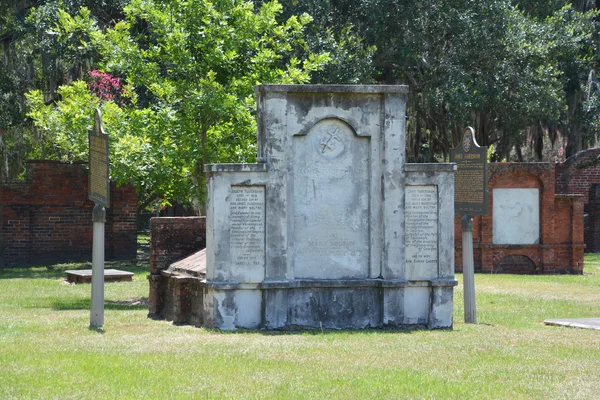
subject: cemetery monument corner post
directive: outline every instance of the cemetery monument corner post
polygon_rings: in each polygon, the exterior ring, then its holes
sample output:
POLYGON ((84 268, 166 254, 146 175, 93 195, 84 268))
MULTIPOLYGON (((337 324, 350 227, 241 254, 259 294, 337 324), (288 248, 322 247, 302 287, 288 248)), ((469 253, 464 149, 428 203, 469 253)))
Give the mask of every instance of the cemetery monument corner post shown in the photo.
POLYGON ((91 306, 90 315, 90 327, 98 328, 104 325, 104 279, 105 229, 106 212, 105 207, 109 207, 110 202, 109 159, 108 134, 103 131, 100 111, 96 109, 93 129, 89 131, 89 177, 88 181, 89 193, 89 199, 95 203, 92 216, 93 224, 92 274, 91 306))
POLYGON ((488 206, 487 148, 478 146, 475 137, 475 130, 471 127, 466 127, 461 142, 457 147, 450 150, 450 161, 457 163, 457 170, 455 174, 455 213, 462 214, 461 225, 462 230, 464 299, 464 314, 466 323, 476 323, 476 310, 474 280, 473 240, 472 236, 473 228, 473 216, 487 214, 488 206))

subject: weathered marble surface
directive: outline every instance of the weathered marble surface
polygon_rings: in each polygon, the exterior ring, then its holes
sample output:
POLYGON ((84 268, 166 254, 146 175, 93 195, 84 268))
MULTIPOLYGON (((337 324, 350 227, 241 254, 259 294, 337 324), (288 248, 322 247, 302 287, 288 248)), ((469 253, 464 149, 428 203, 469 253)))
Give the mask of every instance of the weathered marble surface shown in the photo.
POLYGON ((453 166, 446 164, 405 165, 405 123, 407 86, 266 85, 258 87, 258 164, 205 166, 208 177, 207 240, 207 275, 204 292, 204 322, 206 326, 227 329, 264 327, 271 329, 302 327, 352 328, 387 326, 416 326, 434 328, 452 328, 454 273, 453 258, 453 166))
POLYGON ((493 244, 535 244, 539 243, 540 232, 539 205, 540 201, 539 196, 539 189, 533 188, 509 188, 505 189, 493 189, 493 244))

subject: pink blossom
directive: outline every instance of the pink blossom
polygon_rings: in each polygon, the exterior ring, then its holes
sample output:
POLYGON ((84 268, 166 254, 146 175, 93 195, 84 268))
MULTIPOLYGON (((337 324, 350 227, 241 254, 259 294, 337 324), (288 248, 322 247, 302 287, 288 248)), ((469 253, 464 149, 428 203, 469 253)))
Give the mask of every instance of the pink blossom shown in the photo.
POLYGON ((111 76, 110 74, 105 73, 95 70, 88 72, 93 79, 88 84, 88 89, 99 98, 104 101, 111 101, 121 97, 122 91, 122 87, 121 78, 111 76))

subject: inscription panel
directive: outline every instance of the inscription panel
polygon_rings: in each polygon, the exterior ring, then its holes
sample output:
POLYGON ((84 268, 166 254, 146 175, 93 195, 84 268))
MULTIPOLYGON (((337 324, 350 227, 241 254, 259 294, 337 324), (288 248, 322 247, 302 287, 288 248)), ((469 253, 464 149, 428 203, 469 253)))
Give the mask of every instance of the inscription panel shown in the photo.
POLYGON ((369 138, 358 137, 350 126, 337 119, 325 119, 316 124, 306 135, 295 136, 293 140, 294 162, 295 170, 293 174, 293 233, 291 242, 293 253, 294 272, 296 278, 320 278, 327 279, 368 277, 370 250, 369 211, 369 138))
POLYGON ((265 251, 265 186, 232 186, 230 194, 230 250, 232 270, 238 279, 249 282, 261 281, 264 277, 265 251))
POLYGON ((96 111, 94 128, 90 130, 88 135, 89 147, 89 178, 88 189, 89 199, 93 201, 97 204, 108 208, 110 204, 109 158, 108 135, 103 132, 101 117, 99 111, 96 111))
POLYGON ((427 185, 405 186, 405 258, 407 279, 427 279, 427 277, 435 276, 438 266, 438 195, 437 186, 427 185))
POLYGON ((464 132, 462 141, 460 145, 450 150, 450 161, 457 164, 457 169, 454 175, 455 213, 466 215, 483 215, 487 214, 488 204, 487 157, 487 147, 479 147, 475 139, 475 133, 473 128, 468 127, 464 132))
POLYGON ((90 191, 93 196, 97 198, 106 199, 108 196, 109 186, 108 167, 107 142, 104 138, 95 136, 90 136, 90 170, 91 172, 90 191))
POLYGON ((483 203, 484 199, 484 195, 483 190, 478 189, 474 183, 479 182, 483 182, 484 178, 484 171, 480 164, 460 164, 455 173, 455 202, 462 203, 483 203))

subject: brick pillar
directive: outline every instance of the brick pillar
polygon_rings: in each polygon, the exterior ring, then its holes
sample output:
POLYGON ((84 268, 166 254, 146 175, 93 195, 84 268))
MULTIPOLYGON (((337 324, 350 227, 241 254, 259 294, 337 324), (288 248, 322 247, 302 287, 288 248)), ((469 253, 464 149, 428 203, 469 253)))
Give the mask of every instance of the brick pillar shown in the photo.
POLYGON ((164 300, 165 292, 167 284, 167 279, 159 274, 149 274, 147 277, 149 281, 149 311, 148 316, 152 318, 160 318, 162 314, 165 302, 164 300))
POLYGON ((556 272, 557 268, 556 250, 550 246, 556 243, 555 228, 555 195, 554 191, 555 187, 555 169, 551 167, 546 171, 550 171, 547 175, 543 176, 541 174, 537 177, 542 181, 543 185, 539 188, 540 202, 539 218, 540 218, 540 243, 542 246, 541 257, 541 273, 546 274, 552 274, 556 272), (550 245, 548 247, 543 245, 550 245))
POLYGON ((172 321, 175 323, 187 323, 190 318, 191 306, 190 308, 189 286, 190 278, 173 275, 170 278, 172 285, 171 295, 173 296, 172 301, 172 321))

